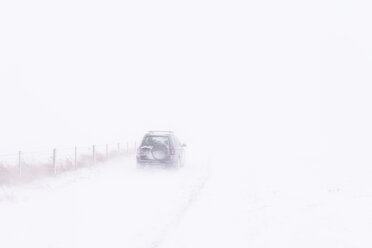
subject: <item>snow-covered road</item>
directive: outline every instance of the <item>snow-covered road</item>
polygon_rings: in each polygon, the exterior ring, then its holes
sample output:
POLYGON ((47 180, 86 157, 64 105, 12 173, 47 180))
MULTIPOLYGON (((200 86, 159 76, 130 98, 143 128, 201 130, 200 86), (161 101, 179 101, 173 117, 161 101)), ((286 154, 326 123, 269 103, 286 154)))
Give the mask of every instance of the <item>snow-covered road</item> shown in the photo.
POLYGON ((369 180, 371 173, 367 160, 361 161, 351 169, 347 160, 337 161, 322 159, 300 159, 280 157, 252 157, 242 162, 223 160, 210 162, 206 159, 192 159, 188 161, 188 166, 180 170, 149 169, 136 170, 133 158, 120 158, 110 162, 21 186, 3 187, 1 192, 0 213, 0 225, 1 247, 19 248, 24 247, 46 248, 97 247, 181 248, 216 247, 249 247, 262 248, 281 247, 286 248, 309 247, 361 247, 366 248, 372 246, 372 200, 369 180))
POLYGON ((181 170, 166 170, 158 168, 142 170, 136 170, 133 158, 120 158, 108 163, 47 179, 27 185, 2 188, 2 200, 0 204, 0 225, 1 247, 33 247, 37 248, 56 247, 157 247, 169 231, 176 227, 178 223, 207 181, 209 173, 205 162, 193 163, 181 170))
POLYGON ((213 163, 213 169, 210 178, 199 199, 190 210, 177 229, 170 233, 166 240, 162 245, 163 248, 186 248, 218 247, 291 248, 304 247, 308 248, 321 247, 353 248, 360 247, 367 248, 372 246, 372 198, 370 185, 371 170, 367 159, 362 159, 353 164, 349 164, 347 159, 335 161, 317 158, 298 159, 285 157, 252 157, 244 161, 236 162, 230 161, 230 167, 226 168, 227 161, 220 163, 213 163))

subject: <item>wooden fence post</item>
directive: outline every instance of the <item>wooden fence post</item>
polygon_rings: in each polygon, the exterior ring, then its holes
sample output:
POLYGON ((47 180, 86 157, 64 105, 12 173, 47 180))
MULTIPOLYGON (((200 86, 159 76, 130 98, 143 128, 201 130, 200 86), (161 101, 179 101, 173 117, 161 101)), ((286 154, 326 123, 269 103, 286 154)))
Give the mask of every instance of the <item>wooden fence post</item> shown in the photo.
POLYGON ((117 144, 118 154, 120 154, 120 143, 117 144))
POLYGON ((19 151, 18 158, 19 173, 20 178, 22 175, 22 171, 21 156, 21 151, 19 151))
POLYGON ((76 171, 77 167, 77 146, 75 146, 75 150, 74 163, 74 168, 76 171))
POLYGON ((93 155, 92 153, 93 157, 93 165, 97 164, 96 163, 96 156, 95 145, 93 145, 93 155))
POLYGON ((129 154, 129 143, 127 141, 127 145, 126 143, 127 147, 127 149, 126 153, 129 154))
POLYGON ((56 157, 56 149, 53 149, 53 161, 54 173, 56 176, 57 172, 57 168, 56 157))
POLYGON ((110 145, 106 144, 106 160, 108 160, 109 156, 109 146, 110 145))

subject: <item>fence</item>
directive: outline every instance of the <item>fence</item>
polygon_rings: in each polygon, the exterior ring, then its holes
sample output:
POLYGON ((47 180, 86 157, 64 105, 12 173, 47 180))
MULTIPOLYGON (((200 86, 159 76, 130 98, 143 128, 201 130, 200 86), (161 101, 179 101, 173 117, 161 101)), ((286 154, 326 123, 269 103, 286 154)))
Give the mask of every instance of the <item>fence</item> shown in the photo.
POLYGON ((76 146, 72 148, 64 148, 30 152, 26 152, 20 151, 16 154, 0 155, 0 174, 4 174, 22 177, 26 177, 32 175, 52 174, 56 175, 64 171, 73 170, 82 167, 94 166, 97 163, 102 162, 121 155, 127 155, 135 153, 136 149, 136 142, 127 142, 125 143, 121 143, 100 145, 82 146, 80 147, 76 146))

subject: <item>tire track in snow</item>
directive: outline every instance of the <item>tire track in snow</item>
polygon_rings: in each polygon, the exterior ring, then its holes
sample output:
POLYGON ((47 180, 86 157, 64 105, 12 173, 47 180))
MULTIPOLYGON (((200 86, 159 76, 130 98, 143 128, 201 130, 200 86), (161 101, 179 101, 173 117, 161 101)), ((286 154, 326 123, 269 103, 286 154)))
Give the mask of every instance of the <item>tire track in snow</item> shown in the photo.
POLYGON ((202 168, 199 175, 196 178, 191 185, 187 185, 182 189, 182 193, 186 195, 183 197, 181 202, 175 205, 176 210, 174 211, 175 213, 168 222, 157 234, 152 240, 146 244, 142 244, 137 247, 140 248, 159 248, 165 239, 169 232, 177 227, 181 221, 193 204, 198 198, 203 189, 207 183, 211 173, 210 172, 209 164, 206 163, 202 168))

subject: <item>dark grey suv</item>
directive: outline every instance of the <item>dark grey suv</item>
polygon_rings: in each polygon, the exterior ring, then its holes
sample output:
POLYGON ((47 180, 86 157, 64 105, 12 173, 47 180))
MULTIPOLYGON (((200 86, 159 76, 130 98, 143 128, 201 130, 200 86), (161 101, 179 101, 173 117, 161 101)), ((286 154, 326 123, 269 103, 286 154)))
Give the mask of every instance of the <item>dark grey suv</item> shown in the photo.
POLYGON ((170 131, 149 131, 143 138, 141 143, 137 150, 137 168, 143 168, 144 166, 159 165, 163 165, 169 167, 179 168, 184 166, 185 160, 185 144, 181 144, 177 137, 170 131))

